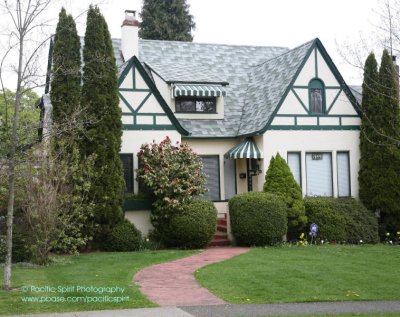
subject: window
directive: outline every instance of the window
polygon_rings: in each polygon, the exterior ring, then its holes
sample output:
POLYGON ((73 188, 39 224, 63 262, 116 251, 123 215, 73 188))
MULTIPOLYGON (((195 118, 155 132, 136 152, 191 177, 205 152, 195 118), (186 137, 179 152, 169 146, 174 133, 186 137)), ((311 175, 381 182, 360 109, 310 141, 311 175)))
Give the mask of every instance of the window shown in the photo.
MULTIPOLYGON (((152 195, 152 191, 143 181, 143 180, 137 178, 138 184, 138 192, 145 195, 150 196, 152 195)), ((140 159, 138 159, 138 169, 142 168, 143 166, 143 161, 140 159)))
POLYGON ((179 113, 216 113, 216 98, 201 98, 187 97, 183 98, 181 97, 177 97, 176 100, 176 112, 179 113))
POLYGON ((337 166, 338 188, 338 196, 341 197, 347 197, 351 196, 350 183, 350 169, 349 152, 338 152, 337 155, 337 166))
POLYGON ((300 158, 301 153, 299 152, 288 152, 287 157, 288 164, 293 175, 296 181, 300 186, 301 188, 301 156, 300 158))
POLYGON ((124 179, 125 183, 125 192, 129 193, 133 193, 133 154, 119 154, 122 163, 124 179))
POLYGON ((310 81, 309 86, 309 100, 310 112, 314 114, 321 114, 325 112, 325 95, 324 84, 318 79, 314 79, 310 81))
POLYGON ((207 183, 206 187, 209 191, 204 194, 204 198, 209 199, 215 201, 220 200, 220 187, 219 176, 220 172, 219 171, 219 156, 201 156, 203 164, 203 172, 206 176, 207 183))
POLYGON ((237 162, 233 159, 224 159, 224 171, 225 191, 225 199, 229 199, 233 197, 236 193, 236 173, 235 162, 237 162))
POLYGON ((331 153, 306 153, 306 172, 307 192, 307 196, 333 196, 332 171, 332 158, 331 153))

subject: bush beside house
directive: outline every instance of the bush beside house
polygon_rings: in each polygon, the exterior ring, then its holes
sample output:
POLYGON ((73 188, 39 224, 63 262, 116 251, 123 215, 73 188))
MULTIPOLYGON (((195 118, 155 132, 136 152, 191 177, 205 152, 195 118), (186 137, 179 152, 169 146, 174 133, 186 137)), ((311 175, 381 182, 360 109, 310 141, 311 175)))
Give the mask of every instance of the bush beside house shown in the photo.
POLYGON ((229 201, 230 218, 232 233, 235 238, 238 245, 253 246, 273 245, 282 241, 282 237, 287 233, 287 207, 284 201, 279 197, 273 194, 260 192, 250 192, 237 195, 229 201))
POLYGON ((197 198, 192 200, 182 213, 174 214, 163 232, 163 239, 166 246, 188 248, 201 248, 207 246, 216 230, 217 215, 217 211, 213 203, 207 199, 197 198))
POLYGON ((307 198, 304 200, 309 223, 316 223, 319 227, 318 238, 329 241, 353 243, 376 243, 379 241, 378 236, 378 225, 373 213, 365 208, 360 202, 352 198, 337 198, 318 197, 314 198, 307 198))
POLYGON ((120 252, 135 251, 140 249, 142 239, 141 233, 130 221, 125 219, 122 223, 114 227, 104 243, 105 250, 110 251, 120 252))
POLYGON ((307 222, 307 217, 305 213, 305 209, 302 197, 302 192, 300 186, 296 181, 286 161, 277 153, 276 157, 271 157, 270 164, 265 176, 265 182, 263 187, 263 191, 277 195, 285 202, 288 208, 287 213, 288 231, 287 235, 289 240, 296 239, 302 231, 303 227, 307 222))

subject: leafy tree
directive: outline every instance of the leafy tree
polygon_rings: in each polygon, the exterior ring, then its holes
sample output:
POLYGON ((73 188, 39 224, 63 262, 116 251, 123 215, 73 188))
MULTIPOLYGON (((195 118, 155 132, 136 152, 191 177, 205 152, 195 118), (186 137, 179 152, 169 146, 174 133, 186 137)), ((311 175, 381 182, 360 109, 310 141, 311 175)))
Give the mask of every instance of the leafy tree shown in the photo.
POLYGON ((122 166, 119 156, 122 132, 121 111, 119 107, 117 76, 117 69, 109 31, 105 20, 98 7, 90 6, 87 16, 87 24, 83 54, 84 65, 83 70, 83 81, 81 103, 90 117, 94 118, 94 122, 89 125, 80 142, 80 152, 85 157, 96 154, 95 168, 98 173, 89 194, 89 199, 97 204, 94 215, 94 222, 99 225, 99 229, 95 233, 95 239, 100 246, 112 228, 123 220, 122 205, 124 184, 122 166))
POLYGON ((263 187, 263 191, 275 194, 284 200, 288 208, 287 216, 288 218, 288 239, 296 239, 307 222, 307 218, 305 214, 305 209, 302 197, 301 189, 299 185, 296 181, 289 167, 284 159, 283 159, 278 152, 276 156, 271 158, 269 167, 266 173, 264 186, 263 187))
POLYGON ((163 227, 166 228, 171 217, 175 214, 182 213, 189 204, 194 196, 202 195, 205 191, 205 185, 206 181, 205 176, 202 172, 202 165, 201 158, 197 156, 187 144, 173 144, 168 137, 159 144, 155 143, 142 145, 138 156, 142 163, 141 167, 138 171, 138 179, 151 189, 155 196, 154 209, 151 216, 152 225, 162 234, 163 227))
POLYGON ((60 124, 66 121, 71 114, 77 110, 80 100, 81 78, 80 40, 78 36, 74 19, 71 15, 67 15, 63 7, 59 15, 59 19, 54 39, 53 61, 52 70, 51 91, 50 95, 53 108, 52 115, 53 122, 60 124))
POLYGON ((180 41, 186 41, 190 42, 193 40, 192 31, 195 27, 195 24, 193 16, 189 14, 189 6, 186 2, 186 0, 144 0, 142 9, 140 16, 142 20, 139 32, 139 36, 144 39, 180 41))

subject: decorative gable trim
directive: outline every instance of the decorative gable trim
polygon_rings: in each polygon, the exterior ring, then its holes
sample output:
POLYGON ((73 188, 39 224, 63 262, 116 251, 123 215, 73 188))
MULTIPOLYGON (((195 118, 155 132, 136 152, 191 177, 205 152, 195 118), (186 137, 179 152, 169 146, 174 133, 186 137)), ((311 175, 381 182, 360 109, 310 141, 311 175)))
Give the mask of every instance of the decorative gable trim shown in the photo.
MULTIPOLYGON (((122 93, 131 91, 147 93, 148 91, 148 94, 139 106, 135 111, 138 112, 146 101, 152 96, 156 99, 162 109, 177 131, 184 136, 188 136, 189 132, 183 128, 176 118, 166 102, 163 98, 152 80, 137 57, 133 56, 129 61, 118 80, 118 86, 120 87, 132 69, 132 76, 133 89, 119 87, 119 95, 122 102, 132 111, 134 111, 125 98, 122 93), (136 88, 136 79, 135 71, 138 71, 148 88, 149 89, 136 88)), ((158 129, 163 130, 167 129, 169 130, 173 129, 172 126, 156 125, 142 125, 135 122, 132 124, 124 124, 124 129, 129 130, 145 130, 143 129, 156 130, 158 129)), ((156 122, 156 114, 145 113, 140 113, 140 115, 146 115, 153 116, 153 122, 156 122)), ((124 115, 128 115, 128 113, 123 113, 124 115)), ((135 115, 133 119, 137 119, 135 115)), ((157 114, 159 116, 162 114, 157 114)))
MULTIPOLYGON (((350 101, 357 114, 351 117, 359 118, 361 113, 359 105, 336 67, 319 39, 317 37, 308 50, 303 60, 300 64, 296 72, 281 98, 278 104, 264 127, 255 133, 252 133, 251 135, 263 133, 269 129, 274 130, 279 129, 302 130, 300 129, 310 130, 314 129, 321 130, 327 129, 332 130, 332 129, 345 130, 350 129, 352 130, 359 129, 359 126, 341 126, 337 127, 333 126, 319 124, 319 117, 327 115, 319 115, 315 116, 317 121, 317 126, 309 126, 297 125, 298 116, 293 115, 294 122, 295 126, 287 125, 273 125, 272 123, 275 118, 281 116, 277 114, 290 91, 292 91, 302 106, 309 114, 309 111, 296 93, 295 88, 309 88, 305 87, 295 86, 295 83, 304 66, 309 59, 314 50, 318 50, 339 84, 339 87, 334 87, 326 86, 325 89, 339 89, 339 93, 335 96, 335 100, 331 104, 327 105, 327 111, 330 111, 333 105, 338 98, 341 92, 344 92, 350 101)), ((317 59, 315 53, 315 59, 314 64, 316 74, 318 74, 317 59)), ((340 126, 342 123, 341 116, 336 116, 339 118, 340 126)))

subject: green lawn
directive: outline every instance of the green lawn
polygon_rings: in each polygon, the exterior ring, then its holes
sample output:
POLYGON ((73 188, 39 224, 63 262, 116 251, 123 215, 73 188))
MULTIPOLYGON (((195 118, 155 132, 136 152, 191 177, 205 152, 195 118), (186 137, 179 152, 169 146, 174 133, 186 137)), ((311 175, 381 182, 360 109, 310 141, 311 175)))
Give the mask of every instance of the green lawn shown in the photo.
POLYGON ((208 289, 219 297, 230 303, 268 303, 322 301, 357 300, 400 300, 399 286, 400 282, 399 266, 400 260, 400 246, 377 245, 371 246, 348 246, 330 245, 328 246, 295 247, 258 248, 232 259, 205 267, 196 272, 196 277, 200 284, 208 289))
MULTIPOLYGON (((92 253, 75 256, 57 256, 54 263, 46 267, 24 267, 19 265, 13 266, 12 286, 19 289, 9 292, 0 289, 0 315, 32 313, 77 311, 90 310, 134 308, 156 306, 142 295, 137 287, 132 281, 134 274, 142 268, 154 264, 168 261, 194 254, 196 251, 184 251, 170 250, 168 251, 156 251, 121 253, 92 253), (124 297, 123 302, 91 303, 76 302, 40 303, 27 303, 22 300, 27 296, 46 297, 56 301, 56 297, 69 297, 69 300, 82 300, 75 297, 90 296, 91 298, 85 300, 102 300, 103 296, 115 297, 106 299, 115 301, 117 297, 124 297), (125 288, 124 292, 108 293, 99 294, 87 288, 88 292, 82 291, 77 292, 77 286, 89 287, 94 286, 125 288), (31 286, 40 287, 54 287, 55 291, 40 292, 22 291, 23 286, 31 291, 31 286), (62 294, 58 291, 58 286, 63 287, 75 286, 75 291, 62 294)), ((1 279, 3 277, 3 268, 0 268, 1 279)))

